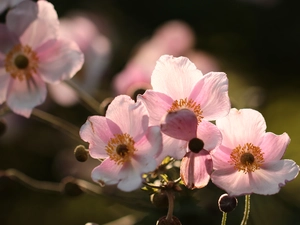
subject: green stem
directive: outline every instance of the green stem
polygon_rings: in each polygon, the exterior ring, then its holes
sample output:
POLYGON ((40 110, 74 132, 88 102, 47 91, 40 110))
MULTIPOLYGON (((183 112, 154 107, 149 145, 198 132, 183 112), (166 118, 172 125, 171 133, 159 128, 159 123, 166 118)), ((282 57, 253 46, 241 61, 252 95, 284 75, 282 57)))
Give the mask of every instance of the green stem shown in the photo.
POLYGON ((226 225, 227 215, 226 211, 225 213, 224 211, 222 217, 221 225, 226 225))
POLYGON ((100 114, 100 103, 90 95, 79 87, 75 82, 71 80, 68 80, 64 82, 67 83, 78 95, 78 96, 86 106, 90 108, 90 109, 94 111, 94 113, 100 114))
POLYGON ((167 221, 171 222, 173 217, 174 203, 174 197, 172 193, 173 193, 172 191, 168 190, 165 192, 167 195, 169 204, 168 209, 167 215, 166 218, 167 221))
POLYGON ((245 207, 243 221, 242 219, 241 225, 247 225, 248 217, 249 219, 250 209, 250 195, 245 195, 245 207))
POLYGON ((77 142, 84 143, 79 136, 79 128, 68 122, 60 118, 43 111, 40 110, 36 108, 34 108, 31 115, 32 116, 37 119, 47 124, 51 125, 59 130, 63 131, 64 132, 77 141, 77 142))

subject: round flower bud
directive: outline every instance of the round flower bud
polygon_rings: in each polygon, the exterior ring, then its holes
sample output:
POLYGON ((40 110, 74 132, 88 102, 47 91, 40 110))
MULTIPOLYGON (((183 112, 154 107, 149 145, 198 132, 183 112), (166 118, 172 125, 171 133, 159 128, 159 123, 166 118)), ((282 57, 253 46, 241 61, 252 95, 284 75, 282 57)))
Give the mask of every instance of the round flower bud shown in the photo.
POLYGON ((157 219, 156 225, 182 225, 180 221, 177 217, 173 216, 172 217, 172 218, 169 222, 166 218, 166 216, 161 217, 158 221, 157 219))
POLYGON ((222 195, 221 195, 218 201, 218 205, 221 212, 227 213, 233 211, 236 207, 238 203, 237 198, 233 196, 229 196, 228 194, 224 194, 222 195))
POLYGON ((74 179, 70 178, 72 179, 66 179, 64 182, 64 186, 63 193, 69 196, 78 196, 82 194, 83 192, 83 191, 80 187, 74 180, 74 179))
POLYGON ((3 121, 5 120, 0 120, 0 136, 2 136, 5 132, 7 127, 5 122, 3 121))
POLYGON ((157 206, 155 207, 163 208, 167 208, 168 206, 168 199, 167 195, 163 192, 159 192, 155 193, 151 195, 150 194, 150 199, 153 205, 157 206))
POLYGON ((190 150, 191 151, 195 153, 199 153, 203 148, 204 147, 204 143, 201 139, 197 138, 194 138, 190 140, 188 144, 188 146, 190 150))
POLYGON ((79 145, 75 148, 74 152, 75 158, 80 162, 85 162, 88 158, 89 154, 87 149, 86 151, 86 149, 83 145, 79 145))

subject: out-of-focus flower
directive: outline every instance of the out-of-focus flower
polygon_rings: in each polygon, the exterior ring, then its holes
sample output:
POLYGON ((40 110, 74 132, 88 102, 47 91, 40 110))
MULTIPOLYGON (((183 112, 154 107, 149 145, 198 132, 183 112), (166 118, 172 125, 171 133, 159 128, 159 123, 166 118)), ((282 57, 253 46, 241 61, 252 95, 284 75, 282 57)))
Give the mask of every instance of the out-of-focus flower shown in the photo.
POLYGON ((288 134, 284 133, 280 135, 276 135, 270 132, 266 132, 266 124, 264 118, 259 112, 252 109, 244 109, 238 110, 233 108, 227 116, 216 121, 216 125, 221 131, 223 138, 222 144, 212 151, 212 155, 214 171, 211 176, 212 182, 232 196, 236 196, 254 193, 258 194, 267 195, 275 194, 289 181, 293 180, 299 174, 299 167, 294 161, 286 159, 281 159, 290 141, 288 134))
POLYGON ((143 89, 145 90, 151 88, 151 75, 156 63, 160 56, 166 54, 176 56, 189 56, 200 70, 205 73, 212 71, 217 71, 218 67, 214 58, 203 52, 193 50, 195 39, 195 35, 189 25, 181 21, 174 20, 167 22, 156 30, 151 39, 150 39, 138 46, 136 51, 132 58, 129 61, 123 71, 116 75, 113 85, 117 94, 126 94, 134 97, 135 93, 133 92, 143 89))
MULTIPOLYGON (((150 118, 150 125, 159 125, 166 114, 174 112, 181 114, 187 109, 193 112, 196 117, 195 126, 201 127, 205 127, 205 136, 209 133, 214 134, 216 129, 214 125, 210 121, 227 115, 230 109, 230 103, 228 95, 228 80, 226 74, 221 72, 213 72, 203 75, 189 59, 185 57, 175 57, 163 54, 157 62, 151 78, 151 84, 154 90, 147 90, 143 95, 138 97, 138 101, 142 101, 146 106, 149 112, 150 118)), ((188 137, 180 139, 180 134, 183 138, 184 129, 178 129, 178 136, 173 133, 172 138, 167 130, 162 128, 163 136, 163 151, 158 157, 158 161, 163 160, 164 157, 169 156, 180 159, 186 154, 188 137)), ((209 142, 213 140, 208 138, 205 144, 211 145, 209 142)), ((204 133, 200 133, 198 138, 203 139, 204 133)), ((202 128, 198 128, 202 132, 202 128)), ((173 129, 171 126, 169 129, 173 129)))
POLYGON ((0 14, 7 9, 12 8, 21 2, 25 0, 1 0, 0 3, 0 14))
MULTIPOLYGON (((101 34, 95 23, 90 19, 88 15, 76 13, 71 16, 60 19, 60 33, 61 37, 67 38, 75 41, 83 53, 84 53, 85 59, 82 70, 73 79, 74 82, 80 83, 80 88, 90 94, 93 94, 98 86, 110 61, 111 47, 111 43, 108 38, 101 34)), ((53 100, 59 104, 65 106, 71 106, 78 102, 78 98, 76 92, 70 87, 64 83, 61 83, 57 85, 49 85, 49 91, 53 100)))
POLYGON ((5 101, 12 111, 22 116, 29 117, 33 108, 38 105, 44 102, 47 92, 46 87, 46 83, 57 83, 62 80, 69 79, 82 67, 83 61, 83 55, 75 42, 68 40, 59 38, 58 34, 59 28, 59 23, 56 12, 52 4, 46 1, 38 1, 37 3, 30 1, 24 1, 8 12, 6 19, 6 25, 0 23, 0 104, 5 101))
POLYGON ((161 151, 162 145, 162 140, 159 126, 149 126, 149 119, 146 107, 141 102, 135 103, 129 96, 121 95, 115 98, 109 106, 106 113, 106 117, 100 116, 95 116, 89 117, 85 124, 81 128, 80 135, 83 140, 89 143, 89 150, 92 157, 98 159, 105 159, 102 163, 92 171, 92 179, 101 184, 112 185, 117 184, 118 188, 124 191, 131 191, 140 187, 142 183, 142 174, 153 171, 157 166, 154 156, 161 151))

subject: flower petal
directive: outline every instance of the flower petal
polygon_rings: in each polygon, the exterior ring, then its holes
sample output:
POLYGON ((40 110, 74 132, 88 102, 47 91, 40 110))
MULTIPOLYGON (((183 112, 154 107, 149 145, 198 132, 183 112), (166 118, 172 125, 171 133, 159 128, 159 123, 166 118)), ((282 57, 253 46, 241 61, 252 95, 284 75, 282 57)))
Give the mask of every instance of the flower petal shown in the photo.
POLYGON ((264 153, 263 157, 265 162, 269 162, 275 160, 280 160, 285 152, 286 149, 288 144, 290 143, 290 139, 287 133, 283 133, 282 135, 277 135, 273 133, 269 132, 267 132, 264 136, 264 138, 260 146, 259 146, 262 150, 264 153))
POLYGON ((201 188, 205 187, 208 183, 210 178, 210 174, 212 173, 213 164, 209 152, 205 151, 206 150, 202 150, 198 153, 188 152, 184 158, 182 159, 180 169, 180 175, 185 185, 186 186, 191 189, 197 188, 201 188))
POLYGON ((85 124, 83 124, 80 130, 80 137, 85 141, 89 143, 89 145, 90 155, 94 158, 103 158, 107 157, 107 152, 106 154, 105 148, 110 139, 114 137, 114 134, 121 134, 122 132, 118 126, 117 124, 116 124, 112 121, 102 116, 92 116, 87 119, 87 120, 85 124))
POLYGON ((123 191, 128 192, 138 189, 142 184, 142 175, 140 174, 132 168, 127 168, 126 175, 123 179, 121 179, 118 185, 118 188, 123 191))
POLYGON ((197 136, 196 135, 196 134, 198 122, 195 113, 190 110, 186 109, 182 109, 177 111, 168 113, 162 118, 161 123, 161 131, 165 134, 171 137, 182 140, 188 141, 197 136))
POLYGON ((213 166, 214 170, 225 169, 232 167, 232 165, 228 163, 231 161, 230 156, 232 149, 230 149, 222 145, 221 145, 210 152, 212 157, 213 162, 213 166))
POLYGON ((198 125, 197 132, 197 137, 203 141, 204 143, 204 149, 208 151, 209 151, 215 148, 219 145, 220 145, 222 140, 222 136, 220 130, 212 123, 207 121, 203 121, 198 125))
POLYGON ((7 13, 6 23, 9 29, 20 37, 22 43, 28 45, 34 49, 38 46, 44 43, 48 40, 56 38, 58 34, 59 24, 57 14, 53 6, 50 2, 46 1, 38 1, 37 3, 30 1, 24 1, 19 4, 14 8, 7 13))
MULTIPOLYGON (((3 55, 3 62, 5 59, 5 54, 9 52, 15 45, 19 43, 17 36, 14 33, 10 32, 5 24, 0 24, 0 44, 1 42, 0 49, 0 54, 3 55)), ((1 60, 2 62, 2 57, 1 60)))
POLYGON ((252 176, 250 176, 250 184, 254 190, 251 192, 259 194, 266 195, 276 194, 280 189, 283 186, 288 182, 296 178, 299 172, 299 167, 294 161, 285 159, 286 160, 274 161, 269 163, 265 163, 260 169, 252 173, 252 176))
POLYGON ((7 95, 7 104, 11 109, 15 113, 23 116, 28 118, 30 115, 34 107, 43 103, 46 97, 47 89, 46 91, 46 86, 43 80, 37 75, 33 74, 31 78, 28 80, 25 79, 21 81, 18 79, 13 79, 10 84, 7 95))
POLYGON ((161 92, 171 97, 176 100, 185 98, 189 96, 196 82, 200 80, 203 76, 200 70, 197 70, 196 66, 186 57, 180 57, 176 58, 172 56, 168 55, 162 55, 158 61, 152 74, 151 80, 151 84, 154 91, 161 92))
POLYGON ((150 118, 149 125, 159 125, 162 118, 167 112, 171 107, 172 104, 174 100, 172 98, 165 94, 151 90, 147 90, 144 94, 137 97, 137 101, 142 101, 143 103, 146 107, 149 113, 150 118))
POLYGON ((140 102, 134 102, 129 96, 123 95, 119 95, 111 102, 106 112, 106 117, 118 124, 123 133, 127 133, 136 141, 142 138, 145 134, 148 128, 148 124, 149 120, 148 113, 146 107, 140 102))
POLYGON ((260 145, 266 130, 266 124, 264 118, 261 113, 255 110, 249 109, 244 109, 238 110, 233 108, 227 116, 216 121, 216 125, 220 130, 222 134, 223 138, 222 145, 232 149, 236 148, 239 145, 243 145, 246 143, 252 143, 255 147, 260 145))
POLYGON ((158 126, 153 126, 148 128, 146 135, 135 144, 135 147, 137 150, 133 156, 133 159, 138 163, 140 172, 145 173, 153 171, 157 166, 157 164, 154 158, 155 155, 159 154, 162 150, 162 135, 158 126))
POLYGON ((204 75, 202 79, 196 83, 194 87, 189 96, 189 98, 200 104, 203 114, 205 120, 215 120, 222 117, 226 116, 229 112, 231 106, 228 94, 228 80, 226 74, 221 72, 211 72, 205 75, 204 75))
POLYGON ((6 73, 5 68, 3 67, 1 68, 0 69, 0 104, 2 104, 5 100, 6 102, 8 88, 11 80, 12 79, 10 75, 6 73))
POLYGON ((64 40, 60 39, 55 41, 50 41, 39 47, 36 51, 38 53, 39 63, 39 71, 42 77, 46 82, 51 83, 58 83, 59 81, 72 78, 81 68, 83 64, 84 59, 83 54, 79 49, 76 43, 72 41, 64 40))

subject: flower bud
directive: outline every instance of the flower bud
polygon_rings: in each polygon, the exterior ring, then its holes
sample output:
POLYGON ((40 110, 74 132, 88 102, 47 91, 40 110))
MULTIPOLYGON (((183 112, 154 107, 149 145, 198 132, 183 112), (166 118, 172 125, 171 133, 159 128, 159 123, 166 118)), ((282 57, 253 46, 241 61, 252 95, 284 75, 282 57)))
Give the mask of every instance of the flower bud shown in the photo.
POLYGON ((80 162, 85 162, 88 158, 89 154, 87 149, 82 145, 78 145, 75 149, 74 152, 75 158, 80 162))
POLYGON ((156 193, 155 193, 151 195, 150 194, 150 199, 153 205, 154 205, 159 208, 167 208, 168 206, 168 199, 167 195, 163 192, 158 192, 156 193))
POLYGON ((227 213, 233 211, 236 207, 238 203, 237 198, 233 196, 229 196, 228 194, 224 194, 222 195, 221 195, 218 201, 218 205, 221 212, 227 213))
POLYGON ((204 147, 204 143, 201 139, 194 137, 196 138, 192 138, 190 141, 189 140, 188 147, 190 150, 191 151, 195 153, 199 153, 203 148, 204 147))
POLYGON ((166 216, 164 216, 160 218, 156 223, 156 225, 181 225, 181 223, 179 219, 177 217, 173 216, 172 215, 172 219, 168 221, 166 218, 166 216))
POLYGON ((80 187, 76 182, 74 178, 67 178, 63 181, 64 185, 63 193, 69 196, 73 196, 72 197, 81 195, 83 192, 83 191, 80 187))

